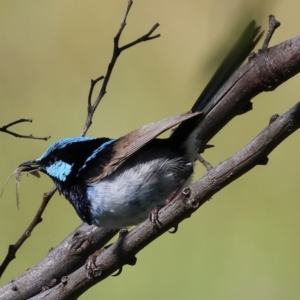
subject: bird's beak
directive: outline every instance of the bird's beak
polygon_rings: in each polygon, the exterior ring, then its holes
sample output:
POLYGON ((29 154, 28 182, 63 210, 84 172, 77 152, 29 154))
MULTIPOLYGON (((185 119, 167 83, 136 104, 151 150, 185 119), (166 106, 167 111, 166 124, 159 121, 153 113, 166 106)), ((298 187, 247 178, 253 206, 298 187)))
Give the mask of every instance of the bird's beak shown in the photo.
POLYGON ((26 162, 25 162, 18 166, 17 171, 18 175, 19 174, 23 172, 28 172, 30 174, 35 176, 39 178, 40 176, 38 172, 38 171, 42 171, 42 168, 40 164, 34 160, 26 162))
POLYGON ((24 172, 25 171, 30 171, 35 170, 41 167, 39 163, 38 163, 34 160, 26 162, 25 162, 18 166, 18 168, 22 168, 24 172))

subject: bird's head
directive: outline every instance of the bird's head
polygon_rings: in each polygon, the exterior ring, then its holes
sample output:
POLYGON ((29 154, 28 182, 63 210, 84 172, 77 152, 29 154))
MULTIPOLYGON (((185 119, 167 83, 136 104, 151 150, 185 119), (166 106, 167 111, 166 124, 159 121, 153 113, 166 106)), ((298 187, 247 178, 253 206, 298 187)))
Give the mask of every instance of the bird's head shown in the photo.
POLYGON ((114 141, 107 138, 70 137, 56 141, 46 150, 42 156, 37 159, 22 163, 18 168, 19 172, 27 172, 32 173, 40 171, 48 175, 57 183, 63 183, 78 177, 80 173, 90 167, 92 161, 96 160, 108 146, 114 141))

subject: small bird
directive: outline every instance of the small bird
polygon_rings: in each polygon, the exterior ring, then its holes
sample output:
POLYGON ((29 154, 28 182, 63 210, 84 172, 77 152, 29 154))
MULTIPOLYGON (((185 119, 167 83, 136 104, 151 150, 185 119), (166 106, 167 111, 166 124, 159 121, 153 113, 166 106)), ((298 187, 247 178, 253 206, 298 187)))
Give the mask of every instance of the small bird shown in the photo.
POLYGON ((29 172, 40 171, 48 175, 54 182, 57 188, 73 206, 81 219, 88 224, 93 224, 99 227, 118 229, 138 224, 146 219, 150 212, 175 198, 190 181, 195 161, 199 153, 204 149, 206 145, 201 145, 201 139, 198 135, 197 128, 207 113, 216 105, 214 97, 231 75, 242 63, 254 48, 261 36, 254 22, 251 22, 232 51, 219 68, 190 111, 183 114, 146 125, 117 139, 81 137, 69 137, 54 142, 41 157, 21 164, 17 169, 21 172, 29 172), (167 130, 178 126, 169 137, 161 140, 158 136, 167 130))

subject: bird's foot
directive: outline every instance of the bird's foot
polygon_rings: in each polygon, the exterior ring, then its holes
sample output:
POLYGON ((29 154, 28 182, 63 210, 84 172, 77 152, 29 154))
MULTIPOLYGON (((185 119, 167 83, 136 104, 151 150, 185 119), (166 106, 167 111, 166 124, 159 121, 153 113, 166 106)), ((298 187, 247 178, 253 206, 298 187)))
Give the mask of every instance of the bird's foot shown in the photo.
POLYGON ((160 228, 158 227, 163 225, 162 224, 159 219, 159 214, 158 216, 159 211, 166 205, 159 205, 155 207, 149 214, 149 219, 152 225, 153 229, 154 230, 156 231, 160 228))
POLYGON ((104 247, 96 251, 91 255, 90 255, 86 261, 85 266, 86 271, 86 275, 89 279, 101 276, 102 272, 100 266, 97 266, 96 261, 97 257, 108 247, 104 247))

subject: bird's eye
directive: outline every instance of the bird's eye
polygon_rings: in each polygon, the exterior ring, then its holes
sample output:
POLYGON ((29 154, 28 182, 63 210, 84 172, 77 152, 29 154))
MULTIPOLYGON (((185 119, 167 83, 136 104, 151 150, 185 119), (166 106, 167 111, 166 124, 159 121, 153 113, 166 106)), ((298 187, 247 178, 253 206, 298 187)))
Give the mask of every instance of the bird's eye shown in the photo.
POLYGON ((49 156, 48 163, 49 166, 52 165, 58 160, 56 156, 51 156, 50 158, 49 156))

